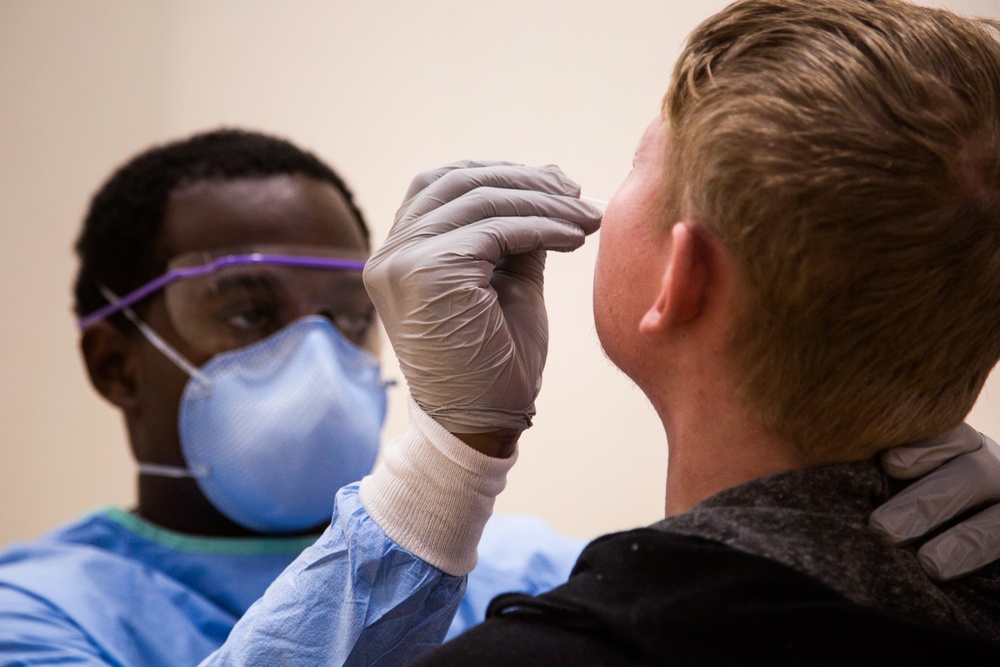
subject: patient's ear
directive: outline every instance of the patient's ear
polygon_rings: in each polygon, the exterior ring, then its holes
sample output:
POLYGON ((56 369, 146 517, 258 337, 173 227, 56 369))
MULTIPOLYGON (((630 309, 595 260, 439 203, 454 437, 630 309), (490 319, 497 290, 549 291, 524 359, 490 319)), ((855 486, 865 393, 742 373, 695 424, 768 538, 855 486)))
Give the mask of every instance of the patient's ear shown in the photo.
POLYGON ((134 338, 106 321, 99 321, 88 326, 81 336, 80 347, 86 365, 90 380, 95 389, 110 402, 126 411, 136 407, 137 403, 135 371, 136 367, 137 351, 134 338))
POLYGON ((676 325, 694 320, 701 314, 705 299, 711 258, 709 249, 690 224, 681 222, 675 224, 671 230, 671 240, 660 288, 655 301, 643 317, 639 326, 641 332, 653 334, 665 331, 676 325))

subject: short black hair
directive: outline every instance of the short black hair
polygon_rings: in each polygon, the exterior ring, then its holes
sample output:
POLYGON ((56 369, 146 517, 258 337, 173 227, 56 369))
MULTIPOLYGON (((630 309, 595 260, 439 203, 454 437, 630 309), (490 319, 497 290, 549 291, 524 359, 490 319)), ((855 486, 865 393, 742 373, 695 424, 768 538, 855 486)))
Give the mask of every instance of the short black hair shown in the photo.
POLYGON ((317 157, 284 139, 253 131, 224 128, 149 148, 122 165, 93 196, 75 247, 80 264, 74 287, 74 312, 81 317, 105 305, 107 301, 98 291, 101 284, 121 296, 155 277, 166 268, 156 265, 152 252, 162 224, 169 195, 180 186, 206 180, 300 174, 331 184, 342 193, 359 223, 366 246, 370 241, 369 230, 349 188, 332 168, 317 157))

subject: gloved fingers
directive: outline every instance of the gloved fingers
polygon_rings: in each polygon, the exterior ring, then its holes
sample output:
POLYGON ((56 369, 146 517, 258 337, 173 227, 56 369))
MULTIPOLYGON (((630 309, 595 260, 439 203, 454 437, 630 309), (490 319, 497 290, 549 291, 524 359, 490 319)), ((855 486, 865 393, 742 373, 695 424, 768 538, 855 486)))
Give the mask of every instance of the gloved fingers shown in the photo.
POLYGON ((883 469, 892 477, 900 479, 913 479, 924 475, 954 457, 979 449, 983 443, 983 436, 966 422, 951 431, 940 436, 909 445, 892 448, 882 453, 880 458, 883 469))
POLYGON ((444 174, 402 205, 397 213, 392 234, 401 233, 402 229, 418 220, 422 221, 429 213, 454 201, 476 195, 485 198, 489 196, 499 199, 523 191, 560 195, 578 200, 581 187, 566 177, 558 167, 545 167, 537 168, 520 165, 499 165, 501 166, 455 169, 444 174))
MULTIPOLYGON (((462 257, 489 262, 491 275, 501 258, 513 256, 540 250, 571 251, 583 245, 588 230, 574 221, 549 217, 532 217, 495 217, 457 230, 441 239, 453 249, 454 261, 463 261, 462 257)), ((511 267, 525 269, 531 262, 530 258, 519 262, 507 263, 507 270, 511 267)))
POLYGON ((984 444, 978 450, 954 458, 913 483, 874 511, 870 518, 870 526, 884 533, 894 542, 903 542, 915 539, 967 510, 989 501, 1000 499, 1000 445, 983 435, 984 444))
POLYGON ((443 320, 458 323, 462 314, 471 319, 473 311, 494 298, 483 290, 489 291, 499 262, 506 257, 527 253, 529 257, 505 266, 519 270, 519 294, 532 290, 541 298, 543 261, 537 251, 574 249, 584 243, 584 233, 577 225, 549 218, 495 218, 429 240, 423 244, 402 248, 391 254, 375 257, 367 262, 363 274, 364 284, 388 332, 399 318, 396 310, 403 302, 421 310, 423 319, 439 308, 448 314, 443 320))
POLYGON ((934 580, 945 581, 956 578, 980 568, 1000 558, 1000 503, 991 506, 941 534, 923 545, 918 552, 918 559, 923 567, 934 580))
POLYGON ((420 192, 446 174, 455 170, 486 167, 507 166, 524 166, 519 163, 495 160, 461 160, 436 168, 423 171, 414 177, 403 199, 404 204, 420 192))
POLYGON ((417 219, 398 222, 384 243, 375 252, 367 264, 378 265, 386 257, 413 250, 415 256, 410 258, 424 264, 432 258, 431 249, 442 242, 450 243, 467 232, 475 236, 478 226, 492 219, 509 218, 513 225, 523 227, 523 234, 532 234, 530 228, 545 218, 561 221, 559 225, 575 227, 579 234, 580 241, 548 249, 573 250, 582 243, 582 237, 597 230, 601 220, 600 212, 592 206, 572 197, 550 195, 542 192, 481 187, 417 219), (441 241, 450 233, 449 239, 441 241), (424 261, 418 259, 423 255, 424 261))

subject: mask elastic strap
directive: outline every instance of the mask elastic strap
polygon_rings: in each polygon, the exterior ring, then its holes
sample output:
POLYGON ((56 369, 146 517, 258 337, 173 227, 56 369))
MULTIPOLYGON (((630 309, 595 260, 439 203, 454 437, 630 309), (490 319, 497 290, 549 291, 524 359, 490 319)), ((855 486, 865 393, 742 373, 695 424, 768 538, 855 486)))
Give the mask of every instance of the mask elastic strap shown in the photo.
MULTIPOLYGON (((135 325, 147 340, 151 344, 165 356, 200 384, 206 387, 212 387, 212 382, 208 377, 186 359, 142 321, 130 307, 124 307, 121 312, 128 320, 135 325)), ((109 289, 100 284, 98 288, 102 295, 112 304, 120 299, 109 289)))
POLYGON ((210 474, 208 468, 203 466, 191 469, 175 466, 151 463, 139 463, 137 467, 140 474, 144 474, 172 478, 195 478, 206 477, 210 474))

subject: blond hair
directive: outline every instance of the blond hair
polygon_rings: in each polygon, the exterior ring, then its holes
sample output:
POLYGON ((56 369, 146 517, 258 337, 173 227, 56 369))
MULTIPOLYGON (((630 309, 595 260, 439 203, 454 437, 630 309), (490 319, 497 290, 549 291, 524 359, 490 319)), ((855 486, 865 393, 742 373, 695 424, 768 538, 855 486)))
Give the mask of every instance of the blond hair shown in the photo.
POLYGON ((663 107, 671 136, 669 200, 679 207, 664 218, 666 225, 684 214, 717 235, 735 256, 745 279, 733 332, 732 367, 744 402, 767 426, 815 462, 869 457, 879 449, 939 434, 958 424, 972 407, 1000 353, 1000 47, 997 23, 890 0, 745 0, 706 21, 693 32, 678 63, 663 107))

